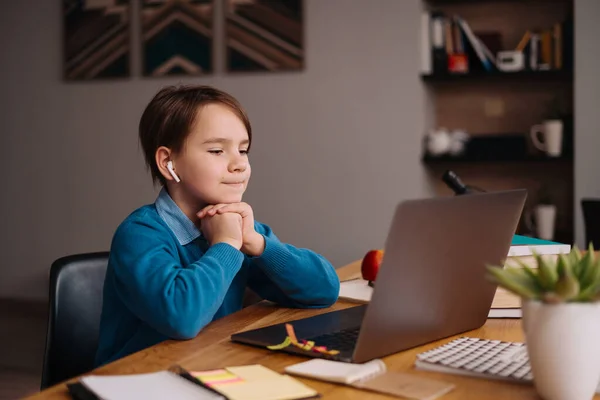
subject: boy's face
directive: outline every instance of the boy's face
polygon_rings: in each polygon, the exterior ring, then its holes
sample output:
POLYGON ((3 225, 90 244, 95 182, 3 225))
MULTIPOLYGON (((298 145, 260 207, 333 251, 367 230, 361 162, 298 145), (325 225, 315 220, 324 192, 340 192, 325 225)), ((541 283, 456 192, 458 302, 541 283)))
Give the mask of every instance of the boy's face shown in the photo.
POLYGON ((201 206, 212 204, 240 202, 245 191, 251 174, 251 170, 248 158, 249 137, 243 122, 226 106, 219 104, 208 104, 199 109, 195 122, 181 152, 172 156, 177 173, 181 179, 180 187, 188 198, 201 206))

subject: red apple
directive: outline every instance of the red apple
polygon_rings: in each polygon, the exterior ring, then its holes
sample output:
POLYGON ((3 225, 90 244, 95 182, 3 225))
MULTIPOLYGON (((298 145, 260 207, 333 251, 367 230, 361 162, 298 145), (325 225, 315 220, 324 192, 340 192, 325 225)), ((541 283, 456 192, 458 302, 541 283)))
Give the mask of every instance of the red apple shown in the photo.
POLYGON ((362 278, 370 282, 375 281, 383 258, 383 250, 369 250, 363 258, 361 265, 362 278))

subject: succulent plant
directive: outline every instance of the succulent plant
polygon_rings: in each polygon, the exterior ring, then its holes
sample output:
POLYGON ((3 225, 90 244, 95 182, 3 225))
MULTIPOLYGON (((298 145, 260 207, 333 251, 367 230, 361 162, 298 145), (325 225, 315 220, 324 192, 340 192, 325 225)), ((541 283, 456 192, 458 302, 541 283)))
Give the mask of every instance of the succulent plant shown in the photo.
POLYGON ((519 267, 511 267, 487 266, 488 278, 507 290, 523 298, 541 301, 547 303, 574 302, 589 302, 600 301, 600 260, 595 257, 593 245, 590 243, 588 250, 584 255, 575 245, 569 254, 559 254, 555 261, 551 261, 534 252, 537 268, 531 268, 516 258, 515 260, 519 267))

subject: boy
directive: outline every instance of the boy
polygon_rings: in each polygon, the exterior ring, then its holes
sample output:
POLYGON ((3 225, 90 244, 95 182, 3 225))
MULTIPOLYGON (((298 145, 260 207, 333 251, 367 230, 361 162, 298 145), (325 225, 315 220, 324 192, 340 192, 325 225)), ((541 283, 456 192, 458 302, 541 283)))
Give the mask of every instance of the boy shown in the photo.
POLYGON ((140 119, 139 134, 146 162, 154 180, 161 183, 163 187, 155 203, 141 207, 128 216, 116 230, 112 242, 103 295, 103 305, 96 365, 104 364, 168 339, 191 339, 209 322, 241 309, 246 285, 263 298, 287 307, 328 307, 336 301, 339 291, 339 281, 332 265, 321 256, 307 249, 300 249, 280 242, 267 225, 254 221, 252 208, 242 201, 251 173, 248 157, 252 136, 251 126, 245 111, 231 95, 210 87, 165 87, 151 100, 140 119))

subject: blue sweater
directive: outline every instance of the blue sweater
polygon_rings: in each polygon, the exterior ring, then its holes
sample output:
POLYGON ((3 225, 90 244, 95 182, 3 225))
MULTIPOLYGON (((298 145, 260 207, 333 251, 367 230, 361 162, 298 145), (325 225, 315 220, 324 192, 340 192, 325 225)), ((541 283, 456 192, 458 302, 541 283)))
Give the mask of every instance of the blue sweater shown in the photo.
POLYGON ((265 236, 265 249, 260 257, 249 257, 228 244, 220 243, 210 246, 192 223, 163 190, 155 204, 143 206, 129 215, 118 228, 113 238, 103 292, 103 303, 96 365, 105 364, 168 339, 189 339, 194 337, 210 322, 241 309, 246 285, 263 298, 287 307, 317 308, 331 306, 338 298, 339 280, 333 267, 325 258, 307 249, 302 249, 280 242, 267 225, 255 222, 255 230, 265 236))

